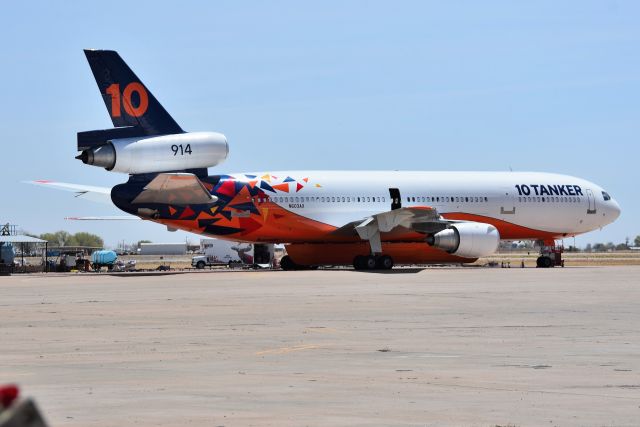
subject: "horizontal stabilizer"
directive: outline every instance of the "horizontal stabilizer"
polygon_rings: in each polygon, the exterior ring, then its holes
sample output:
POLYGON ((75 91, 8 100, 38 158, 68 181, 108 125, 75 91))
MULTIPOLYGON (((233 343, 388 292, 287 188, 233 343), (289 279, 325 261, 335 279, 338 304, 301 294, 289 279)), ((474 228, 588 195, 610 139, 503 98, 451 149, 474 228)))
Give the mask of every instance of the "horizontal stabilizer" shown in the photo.
POLYGON ((129 215, 127 216, 95 216, 73 217, 65 217, 64 220, 83 221, 110 221, 133 220, 141 220, 141 218, 134 216, 129 215))
POLYGON ((47 180, 37 180, 35 181, 25 181, 25 183, 51 188, 59 190, 73 192, 75 193, 75 197, 96 202, 112 205, 111 196, 111 188, 68 183, 58 182, 47 180))

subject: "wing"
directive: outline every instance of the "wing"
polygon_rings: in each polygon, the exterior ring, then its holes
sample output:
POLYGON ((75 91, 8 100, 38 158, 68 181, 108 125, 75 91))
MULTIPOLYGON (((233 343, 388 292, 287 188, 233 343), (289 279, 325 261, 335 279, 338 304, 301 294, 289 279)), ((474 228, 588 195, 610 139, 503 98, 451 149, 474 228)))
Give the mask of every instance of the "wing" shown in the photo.
POLYGON ((132 204, 138 204, 155 203, 181 205, 198 204, 214 204, 218 199, 209 192, 198 178, 194 174, 186 173, 161 173, 145 186, 143 190, 132 202, 132 204))
POLYGON ((24 181, 26 183, 75 193, 75 197, 96 202, 112 205, 110 193, 111 193, 111 188, 76 184, 65 183, 46 180, 37 180, 35 181, 24 181))
POLYGON ((352 222, 336 230, 335 233, 343 234, 356 232, 361 239, 369 241, 373 253, 378 253, 382 252, 380 234, 385 233, 403 232, 412 231, 424 234, 436 233, 446 228, 449 222, 441 217, 438 213, 436 209, 429 207, 411 207, 397 209, 373 215, 361 221, 352 222))

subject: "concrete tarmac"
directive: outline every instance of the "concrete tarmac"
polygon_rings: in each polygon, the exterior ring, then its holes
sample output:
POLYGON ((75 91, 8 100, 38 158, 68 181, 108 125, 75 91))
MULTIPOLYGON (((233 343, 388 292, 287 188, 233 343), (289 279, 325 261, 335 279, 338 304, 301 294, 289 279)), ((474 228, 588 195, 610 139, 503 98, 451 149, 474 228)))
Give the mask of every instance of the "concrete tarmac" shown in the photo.
POLYGON ((51 426, 237 426, 368 425, 391 426, 544 426, 635 426, 640 424, 640 267, 584 267, 547 269, 431 268, 423 270, 401 270, 387 274, 347 271, 269 272, 219 272, 158 276, 128 277, 71 275, 53 277, 31 276, 0 277, 0 382, 17 382, 25 393, 35 397, 51 426))

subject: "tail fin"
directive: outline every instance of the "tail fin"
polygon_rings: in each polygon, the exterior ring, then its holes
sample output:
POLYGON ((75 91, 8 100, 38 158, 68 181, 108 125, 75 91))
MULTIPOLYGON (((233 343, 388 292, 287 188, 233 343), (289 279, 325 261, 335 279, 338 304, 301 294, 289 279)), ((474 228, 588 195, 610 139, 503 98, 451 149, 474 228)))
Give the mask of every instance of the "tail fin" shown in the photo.
POLYGON ((84 51, 110 116, 115 127, 137 127, 146 135, 172 134, 184 132, 181 128, 144 85, 122 59, 116 51, 106 50, 86 50, 84 51))

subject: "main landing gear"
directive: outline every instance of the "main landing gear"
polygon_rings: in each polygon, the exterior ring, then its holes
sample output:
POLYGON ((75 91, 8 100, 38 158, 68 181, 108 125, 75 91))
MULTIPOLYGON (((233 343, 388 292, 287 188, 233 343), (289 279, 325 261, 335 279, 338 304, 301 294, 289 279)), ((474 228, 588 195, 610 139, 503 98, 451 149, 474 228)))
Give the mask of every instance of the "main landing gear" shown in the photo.
POLYGON ((394 265, 394 261, 390 256, 386 255, 376 256, 371 255, 367 256, 359 255, 354 258, 353 265, 356 270, 388 270, 392 269, 394 265))

